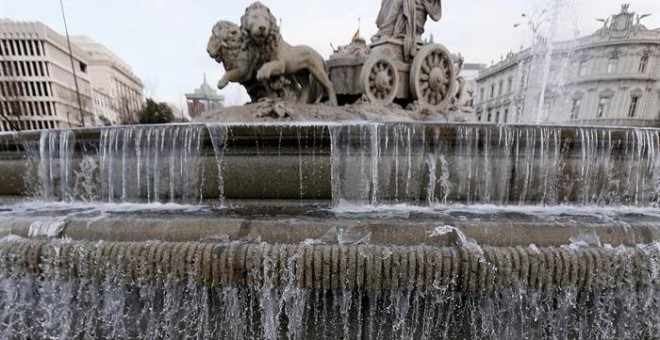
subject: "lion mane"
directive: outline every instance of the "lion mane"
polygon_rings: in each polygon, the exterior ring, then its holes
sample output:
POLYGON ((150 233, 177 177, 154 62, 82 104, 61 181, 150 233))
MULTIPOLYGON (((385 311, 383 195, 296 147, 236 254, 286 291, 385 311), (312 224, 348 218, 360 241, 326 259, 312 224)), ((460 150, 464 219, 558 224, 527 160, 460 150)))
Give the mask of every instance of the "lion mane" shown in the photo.
POLYGON ((223 63, 227 68, 233 68, 234 64, 239 58, 241 54, 245 49, 244 37, 243 37, 239 26, 229 21, 220 21, 214 25, 207 47, 207 51, 210 57, 214 59, 219 63, 223 63), (229 34, 233 30, 241 33, 240 38, 233 41, 230 39, 229 34))
POLYGON ((261 64, 270 60, 275 56, 280 44, 282 38, 276 17, 271 13, 269 8, 257 1, 247 7, 245 13, 241 18, 241 27, 244 36, 251 41, 247 44, 250 49, 255 51, 255 55, 261 64), (249 18, 254 12, 265 15, 267 17, 269 25, 269 33, 264 43, 257 43, 252 40, 249 30, 249 18))

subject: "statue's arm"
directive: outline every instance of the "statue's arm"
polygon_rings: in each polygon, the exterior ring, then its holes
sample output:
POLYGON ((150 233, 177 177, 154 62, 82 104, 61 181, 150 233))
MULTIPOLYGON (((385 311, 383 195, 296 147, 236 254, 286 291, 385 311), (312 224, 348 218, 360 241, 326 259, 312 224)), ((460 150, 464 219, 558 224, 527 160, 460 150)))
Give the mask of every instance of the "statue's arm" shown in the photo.
POLYGON ((432 20, 437 22, 441 19, 442 15, 442 9, 441 0, 423 0, 423 3, 426 10, 429 16, 432 20))

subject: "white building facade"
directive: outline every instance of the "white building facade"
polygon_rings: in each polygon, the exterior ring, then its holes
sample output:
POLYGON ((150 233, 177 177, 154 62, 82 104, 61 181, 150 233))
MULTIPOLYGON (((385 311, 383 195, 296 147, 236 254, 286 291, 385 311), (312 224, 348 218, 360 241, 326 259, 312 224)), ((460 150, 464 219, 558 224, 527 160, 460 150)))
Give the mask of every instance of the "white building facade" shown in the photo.
POLYGON ((475 107, 478 119, 484 122, 532 124, 536 123, 590 125, 660 126, 660 28, 648 29, 640 23, 644 16, 636 16, 625 4, 619 13, 606 20, 603 27, 592 35, 574 40, 552 44, 540 41, 531 48, 508 55, 506 59, 482 71, 477 79, 475 107))
POLYGON ((40 22, 19 22, 0 18, 0 131, 44 129, 105 125, 119 123, 119 114, 122 110, 136 112, 142 104, 142 83, 130 70, 128 66, 103 46, 86 38, 77 38, 73 40, 70 54, 66 38, 40 22))
POLYGON ((95 111, 101 124, 111 125, 132 122, 136 118, 136 114, 142 106, 144 86, 142 82, 132 71, 131 67, 104 46, 84 36, 71 37, 72 42, 84 51, 89 62, 88 71, 92 85, 95 111))
POLYGON ((41 23, 29 23, 0 19, 0 130, 5 131, 89 126, 95 123, 88 66, 84 52, 73 46, 73 68, 66 39, 41 23), (80 96, 79 100, 74 79, 75 70, 80 96))

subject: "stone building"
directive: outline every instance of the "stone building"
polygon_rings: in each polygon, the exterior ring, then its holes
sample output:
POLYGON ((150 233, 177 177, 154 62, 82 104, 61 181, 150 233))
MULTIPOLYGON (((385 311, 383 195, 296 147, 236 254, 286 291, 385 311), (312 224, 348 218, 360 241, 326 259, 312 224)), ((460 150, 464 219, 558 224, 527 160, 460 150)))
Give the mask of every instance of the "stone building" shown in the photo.
POLYGON ((72 37, 73 70, 66 38, 39 22, 19 22, 0 18, 0 109, 0 131, 60 128, 114 124, 120 122, 121 114, 137 111, 141 105, 143 87, 141 81, 133 74, 128 66, 105 47, 85 37, 72 37), (78 82, 79 92, 75 91, 74 72, 78 82), (79 104, 78 93, 81 99, 79 104))
POLYGON ((41 23, 17 22, 0 18, 0 131, 74 127, 93 125, 95 121, 88 64, 85 52, 75 46, 72 47, 73 61, 81 97, 79 105, 74 79, 74 71, 65 38, 41 23))
POLYGON ((503 123, 532 123, 598 125, 660 126, 660 28, 648 29, 641 22, 646 15, 637 15, 629 10, 629 5, 623 5, 620 12, 603 21, 605 25, 593 34, 574 40, 551 44, 539 38, 532 47, 516 53, 509 53, 505 59, 481 71, 478 77, 475 105, 478 119, 484 122, 503 123))
POLYGON ((143 104, 143 94, 144 86, 142 82, 133 72, 129 65, 104 46, 84 36, 71 37, 70 41, 87 53, 88 71, 92 86, 95 111, 100 124, 119 124, 132 121, 143 104))
POLYGON ((185 94, 187 102, 188 114, 193 119, 203 113, 220 109, 224 107, 224 96, 218 94, 216 90, 207 83, 206 76, 204 76, 204 80, 201 86, 192 93, 185 94))

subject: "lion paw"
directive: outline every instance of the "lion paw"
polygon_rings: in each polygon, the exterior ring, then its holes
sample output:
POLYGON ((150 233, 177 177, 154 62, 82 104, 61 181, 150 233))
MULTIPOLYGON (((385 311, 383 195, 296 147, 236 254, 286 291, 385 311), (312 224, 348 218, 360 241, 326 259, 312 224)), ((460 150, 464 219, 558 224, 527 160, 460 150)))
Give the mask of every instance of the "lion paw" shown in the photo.
POLYGON ((262 81, 267 79, 271 77, 270 76, 267 72, 263 70, 259 70, 256 76, 257 80, 262 81))
POLYGON ((227 80, 221 79, 218 83, 217 85, 218 89, 222 90, 224 88, 228 85, 229 82, 227 80))

